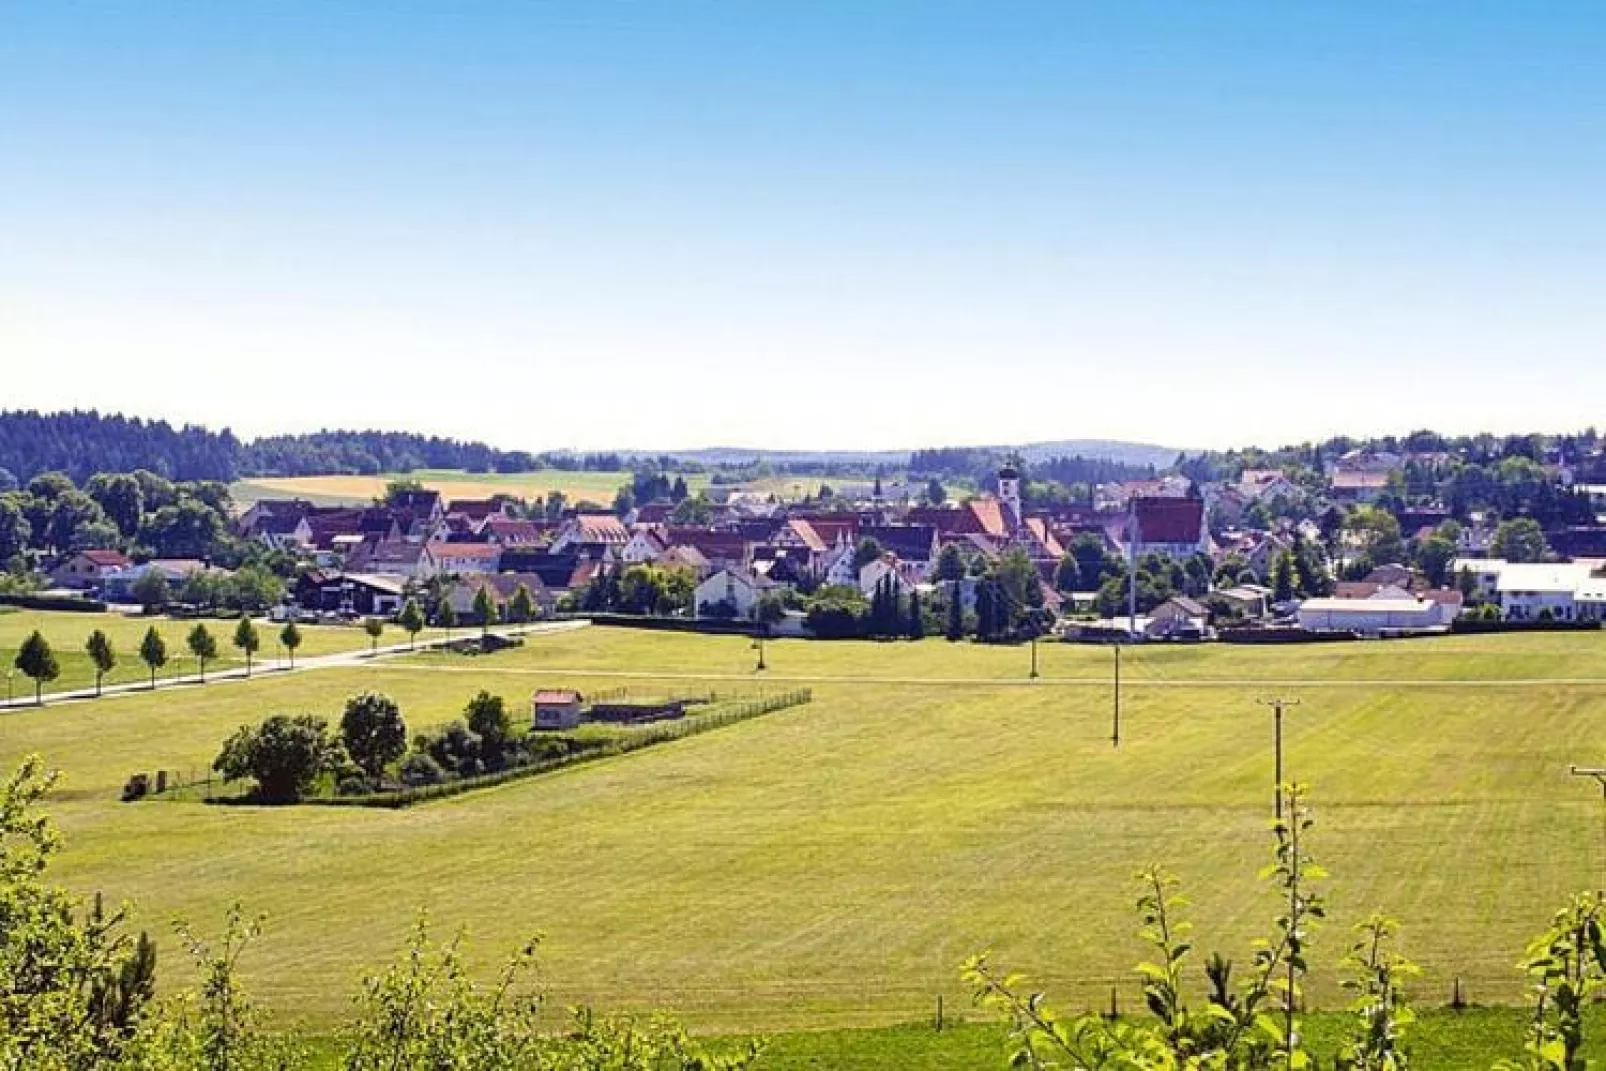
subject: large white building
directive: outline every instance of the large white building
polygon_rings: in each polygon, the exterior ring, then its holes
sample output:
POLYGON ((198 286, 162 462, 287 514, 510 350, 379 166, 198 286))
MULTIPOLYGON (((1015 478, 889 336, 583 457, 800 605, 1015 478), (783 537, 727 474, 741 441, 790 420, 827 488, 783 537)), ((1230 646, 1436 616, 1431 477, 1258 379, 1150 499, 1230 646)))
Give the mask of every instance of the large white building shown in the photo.
POLYGON ((1592 565, 1585 563, 1508 563, 1501 567, 1496 585, 1496 594, 1504 619, 1520 621, 1546 618, 1564 621, 1576 620, 1579 615, 1579 593, 1588 587, 1590 595, 1599 587, 1594 582, 1592 565))
POLYGON ((1347 631, 1373 635, 1388 631, 1423 631, 1448 626, 1460 605, 1409 598, 1315 598, 1304 601, 1297 612, 1300 628, 1310 631, 1347 631))

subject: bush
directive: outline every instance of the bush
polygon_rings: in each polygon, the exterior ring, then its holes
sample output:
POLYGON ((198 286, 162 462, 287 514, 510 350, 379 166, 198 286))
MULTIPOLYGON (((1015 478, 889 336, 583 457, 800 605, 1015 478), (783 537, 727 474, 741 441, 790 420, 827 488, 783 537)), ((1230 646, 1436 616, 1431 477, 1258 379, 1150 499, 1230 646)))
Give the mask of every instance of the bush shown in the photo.
POLYGON ((445 778, 445 772, 437 762, 427 754, 414 752, 402 762, 400 769, 401 780, 406 784, 414 787, 441 783, 445 778))

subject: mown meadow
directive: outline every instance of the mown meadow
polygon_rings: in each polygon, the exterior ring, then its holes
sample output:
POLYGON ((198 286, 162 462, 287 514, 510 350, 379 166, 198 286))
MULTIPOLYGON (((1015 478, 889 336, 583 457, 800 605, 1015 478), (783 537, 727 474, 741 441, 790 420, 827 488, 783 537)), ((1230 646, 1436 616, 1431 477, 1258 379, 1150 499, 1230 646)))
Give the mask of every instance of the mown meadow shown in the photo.
MULTIPOLYGON (((166 938, 174 916, 206 926, 237 900, 270 920, 242 971, 276 1024, 317 1035, 337 1029, 362 968, 392 958, 421 908, 442 928, 467 927, 477 961, 489 964, 534 931, 544 933, 543 973, 555 1000, 619 1008, 670 1008, 703 1032, 781 1034, 771 1066, 874 1066, 830 1061, 820 1033, 928 1020, 940 994, 951 1019, 973 1016, 956 966, 977 950, 1028 974, 1068 1010, 1137 1004, 1132 873, 1160 861, 1183 877, 1202 946, 1244 960, 1276 909, 1255 873, 1268 857, 1272 785, 1270 693, 1302 698, 1284 726, 1288 773, 1310 785, 1318 822, 1312 838, 1333 916, 1318 934, 1310 997, 1319 1010, 1342 1006, 1335 968, 1353 921, 1381 906, 1401 920, 1403 951, 1424 966, 1417 1002, 1443 1005, 1457 977, 1471 1001, 1511 1005, 1523 996, 1517 958, 1570 892, 1599 884, 1606 861, 1599 790, 1567 776, 1567 764, 1606 758, 1606 643, 1591 634, 1487 636, 1290 648, 1150 648, 1125 653, 1121 746, 1112 746, 1111 650, 1041 643, 1038 680, 1028 680, 1029 651, 944 643, 770 643, 762 676, 748 640, 594 628, 544 636, 496 656, 412 655, 334 669, 11 712, 0 717, 0 762, 38 751, 65 774, 52 808, 68 839, 59 874, 75 888, 134 902, 138 921, 166 938), (337 714, 346 695, 372 687, 396 697, 413 728, 443 724, 481 687, 522 708, 535 686, 678 688, 691 681, 745 691, 810 686, 815 702, 633 754, 400 811, 116 801, 132 771, 205 767, 234 727, 276 712, 337 714)), ((1464 1022, 1496 1036, 1489 1014, 1431 1022, 1447 1038, 1464 1022)), ((994 1045, 998 1034, 978 1025, 954 1033, 952 1044, 994 1045)), ((899 1030, 839 1035, 872 1054, 899 1030)), ((975 1066, 933 1054, 904 1066, 975 1066)))

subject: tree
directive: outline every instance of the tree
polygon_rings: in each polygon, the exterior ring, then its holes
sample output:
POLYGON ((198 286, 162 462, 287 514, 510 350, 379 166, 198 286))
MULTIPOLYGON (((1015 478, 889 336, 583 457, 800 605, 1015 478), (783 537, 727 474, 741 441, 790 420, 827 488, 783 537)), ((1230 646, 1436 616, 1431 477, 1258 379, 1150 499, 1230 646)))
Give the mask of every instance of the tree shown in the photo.
POLYGON ((133 475, 124 473, 96 473, 85 485, 84 491, 99 505, 106 516, 117 528, 123 537, 131 538, 137 535, 144 515, 145 499, 140 483, 133 475))
POLYGON ((759 598, 754 606, 753 617, 756 622, 769 626, 773 626, 785 619, 785 603, 781 597, 773 593, 766 593, 759 598))
POLYGON ((964 635, 964 621, 963 592, 960 579, 950 582, 948 589, 948 598, 946 638, 952 642, 960 641, 964 635))
POLYGON ((379 617, 369 617, 364 622, 363 628, 371 642, 371 653, 377 653, 377 644, 385 629, 385 621, 379 617))
POLYGON ((1273 570, 1273 599, 1278 602, 1287 602, 1295 597, 1294 559, 1290 551, 1284 550, 1277 556, 1273 570))
POLYGON ((150 687, 154 691, 156 672, 167 663, 168 657, 165 641, 154 625, 149 627, 142 640, 139 651, 140 657, 149 669, 150 677, 150 687))
POLYGON ((326 720, 309 714, 296 716, 278 714, 268 718, 257 727, 243 726, 227 739, 212 768, 229 780, 253 779, 256 783, 255 795, 261 799, 275 801, 294 801, 309 793, 321 775, 336 768, 340 755, 340 748, 329 735, 326 720))
POLYGON ((500 766, 502 757, 512 733, 512 724, 503 697, 482 690, 468 702, 464 712, 468 728, 480 738, 482 754, 489 766, 500 766))
POLYGON ((191 630, 187 637, 187 647, 198 660, 200 681, 204 683, 207 662, 216 658, 218 651, 216 640, 204 623, 197 623, 191 630))
POLYGON ((42 688, 44 683, 56 680, 60 674, 60 664, 49 643, 39 630, 34 630, 24 641, 14 660, 15 668, 34 681, 36 694, 36 704, 42 705, 42 688))
POLYGON ((884 549, 875 538, 867 536, 859 540, 854 550, 853 563, 856 572, 871 562, 881 558, 884 549))
POLYGON ((252 658, 261 647, 261 637, 251 617, 243 615, 239 620, 232 638, 232 644, 244 653, 246 664, 246 676, 250 677, 252 669, 252 658))
POLYGON ((226 523, 222 515, 204 502, 195 498, 181 498, 176 504, 162 507, 146 518, 140 533, 141 540, 153 548, 159 557, 174 558, 210 558, 225 532, 226 523))
POLYGON ((1457 546, 1453 541, 1443 535, 1435 533, 1420 541, 1416 549, 1417 564, 1433 588, 1442 587, 1447 583, 1450 568, 1457 553, 1457 546))
POLYGON ((170 599, 170 589, 165 575, 154 566, 148 565, 132 585, 131 592, 146 613, 151 613, 164 607, 170 599))
POLYGON ((374 692, 364 692, 347 700, 341 722, 341 738, 349 755, 371 780, 377 780, 387 765, 403 755, 407 743, 406 728, 398 704, 388 696, 374 692))
POLYGON ((290 667, 294 669, 295 653, 303 641, 303 636, 296 622, 290 620, 280 632, 279 641, 288 653, 290 667))
POLYGON ((911 640, 918 640, 924 637, 924 628, 923 609, 918 591, 912 589, 909 596, 907 634, 911 640))
POLYGON ((707 525, 712 518, 712 506, 705 492, 699 491, 696 495, 687 497, 677 502, 671 514, 673 522, 680 525, 707 525))
POLYGON ((28 547, 32 536, 32 527, 24 512, 11 495, 0 495, 0 567, 24 554, 28 547))
POLYGON ((1055 574, 1055 589, 1060 592, 1067 593, 1076 591, 1080 582, 1080 568, 1077 560, 1071 553, 1066 553, 1056 565, 1055 574))
POLYGON ((445 631, 449 640, 451 629, 457 625, 457 615, 449 599, 443 595, 437 604, 436 613, 436 624, 445 631))
POLYGON ((1516 518, 1501 523, 1497 528, 1489 551, 1493 557, 1519 563, 1531 563, 1543 561, 1548 555, 1550 549, 1539 524, 1531 518, 1516 518))
POLYGON ((928 503, 933 506, 941 506, 947 501, 947 493, 942 483, 935 477, 931 477, 928 482, 925 491, 925 496, 928 503))
POLYGON ((482 640, 487 634, 489 626, 497 621, 498 613, 498 606, 489 584, 480 585, 473 601, 473 610, 480 623, 482 640))
POLYGON ((404 604, 398 616, 398 624, 408 633, 410 647, 416 647, 416 636, 425 626, 425 621, 423 613, 416 598, 409 597, 404 604))
POLYGON ((966 567, 963 555, 958 545, 952 542, 943 544, 938 553, 933 576, 934 580, 940 582, 961 580, 965 575, 966 567))
POLYGON ((96 697, 102 695, 102 684, 104 676, 115 668, 117 661, 117 656, 112 642, 103 630, 97 629, 91 633, 86 642, 85 649, 95 667, 96 673, 96 697))
POLYGON ((525 583, 521 582, 516 585, 507 605, 507 619, 510 623, 521 624, 531 621, 536 615, 535 599, 530 589, 525 583))
POLYGON ((843 638, 861 634, 863 618, 870 606, 857 587, 827 585, 818 589, 805 605, 807 627, 815 636, 826 639, 843 638))

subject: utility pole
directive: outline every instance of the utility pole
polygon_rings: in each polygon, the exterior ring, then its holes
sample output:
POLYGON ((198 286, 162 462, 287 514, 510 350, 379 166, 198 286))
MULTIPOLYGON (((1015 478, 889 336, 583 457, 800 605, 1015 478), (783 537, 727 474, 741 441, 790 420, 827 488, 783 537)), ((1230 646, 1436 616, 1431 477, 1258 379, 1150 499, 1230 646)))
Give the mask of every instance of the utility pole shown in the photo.
POLYGON ((1122 646, 1118 641, 1114 648, 1114 677, 1112 747, 1119 749, 1120 744, 1121 686, 1121 658, 1122 646))
POLYGON ((1256 701, 1262 705, 1272 707, 1274 714, 1275 809, 1277 819, 1283 818, 1283 787, 1284 781, 1282 743, 1282 728, 1284 709, 1300 705, 1299 698, 1277 697, 1263 697, 1256 701))
MULTIPOLYGON (((1603 794, 1603 804, 1606 804, 1606 768, 1596 767, 1582 767, 1573 765, 1569 767, 1569 772, 1572 776, 1592 778, 1600 784, 1603 794)), ((1603 835, 1606 835, 1606 825, 1603 825, 1603 835)), ((1603 820, 1606 820, 1606 811, 1603 811, 1603 820)))

